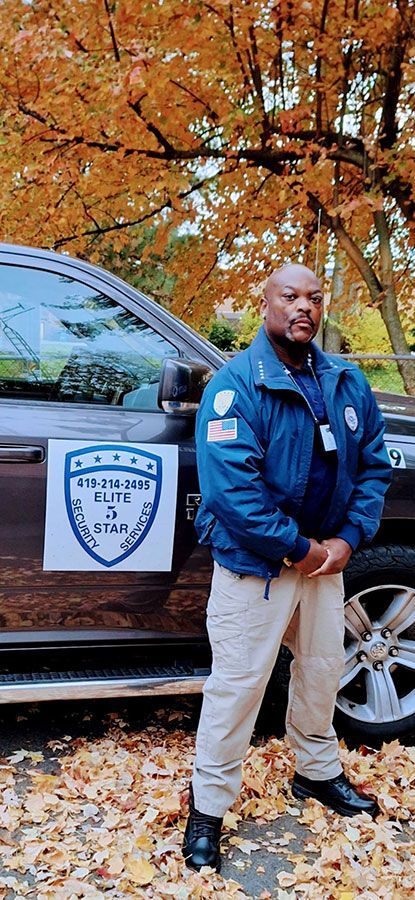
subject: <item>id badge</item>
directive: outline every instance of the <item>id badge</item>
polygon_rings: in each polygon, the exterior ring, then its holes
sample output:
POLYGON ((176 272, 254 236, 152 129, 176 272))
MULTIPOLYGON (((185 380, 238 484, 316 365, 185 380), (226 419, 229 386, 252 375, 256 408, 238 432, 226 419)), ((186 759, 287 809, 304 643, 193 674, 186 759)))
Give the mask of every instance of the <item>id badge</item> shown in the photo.
POLYGON ((324 450, 327 452, 337 450, 336 442, 329 423, 325 424, 320 424, 319 429, 324 450))

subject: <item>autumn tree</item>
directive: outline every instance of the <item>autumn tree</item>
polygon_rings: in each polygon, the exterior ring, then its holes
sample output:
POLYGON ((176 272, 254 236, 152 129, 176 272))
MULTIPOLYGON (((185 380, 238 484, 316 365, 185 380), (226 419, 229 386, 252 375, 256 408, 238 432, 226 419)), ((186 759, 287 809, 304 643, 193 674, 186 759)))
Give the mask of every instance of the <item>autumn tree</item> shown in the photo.
MULTIPOLYGON (((184 227, 203 240, 169 258, 169 272, 174 280, 173 311, 196 324, 205 321, 224 293, 243 305, 253 284, 279 262, 298 258, 314 266, 318 231, 320 264, 336 244, 347 255, 372 304, 379 307, 395 353, 409 352, 398 305, 411 302, 407 287, 413 277, 414 150, 412 136, 415 70, 415 6, 411 0, 190 0, 161 0, 157 3, 128 0, 8 0, 0 5, 2 118, 0 222, 4 239, 47 246, 101 260, 108 244, 118 253, 128 240, 129 229, 143 223, 157 224, 157 239, 150 252, 163 253, 170 230, 184 227)), ((415 394, 415 372, 409 363, 399 364, 408 391, 415 394)))
POLYGON ((180 275, 178 270, 174 276, 169 270, 170 262, 200 249, 200 237, 187 233, 179 234, 177 230, 171 229, 166 242, 156 251, 154 246, 161 243, 157 240, 158 228, 155 224, 132 226, 126 230, 126 238, 120 248, 116 241, 114 245, 109 234, 100 247, 100 264, 154 299, 168 310, 180 275))

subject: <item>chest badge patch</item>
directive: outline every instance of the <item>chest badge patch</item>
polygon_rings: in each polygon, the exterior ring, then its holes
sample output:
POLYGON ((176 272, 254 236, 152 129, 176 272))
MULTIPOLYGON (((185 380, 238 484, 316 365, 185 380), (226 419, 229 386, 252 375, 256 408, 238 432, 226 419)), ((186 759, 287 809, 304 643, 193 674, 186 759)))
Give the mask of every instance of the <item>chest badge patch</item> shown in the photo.
POLYGON ((224 390, 216 393, 213 403, 213 408, 216 414, 222 416, 226 414, 230 408, 233 402, 235 395, 235 391, 231 390, 224 390))
POLYGON ((344 415, 345 421, 351 431, 354 432, 357 430, 359 422, 358 421, 358 417, 355 409, 351 406, 346 406, 344 410, 344 415))

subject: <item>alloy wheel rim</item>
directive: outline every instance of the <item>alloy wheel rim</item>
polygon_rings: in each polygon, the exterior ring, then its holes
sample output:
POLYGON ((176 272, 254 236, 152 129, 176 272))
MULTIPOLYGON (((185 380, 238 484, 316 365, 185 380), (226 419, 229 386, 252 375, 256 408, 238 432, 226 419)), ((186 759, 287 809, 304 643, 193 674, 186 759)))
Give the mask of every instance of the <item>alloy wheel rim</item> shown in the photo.
POLYGON ((336 708, 357 722, 377 725, 398 721, 415 713, 415 589, 407 586, 388 584, 358 592, 345 602, 345 666, 336 703, 336 708))

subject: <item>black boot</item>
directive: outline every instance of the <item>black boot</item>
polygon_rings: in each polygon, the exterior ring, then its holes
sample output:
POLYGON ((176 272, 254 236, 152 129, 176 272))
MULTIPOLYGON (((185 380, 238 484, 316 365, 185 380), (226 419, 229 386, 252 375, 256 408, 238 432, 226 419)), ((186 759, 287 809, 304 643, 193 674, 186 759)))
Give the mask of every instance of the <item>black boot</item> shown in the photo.
POLYGON ((304 800, 311 797, 318 800, 341 815, 352 816, 365 812, 373 817, 378 814, 379 808, 377 802, 354 787, 343 772, 335 778, 327 780, 311 780, 295 772, 291 790, 293 795, 297 799, 304 800))
POLYGON ((219 872, 221 864, 219 844, 223 819, 201 813, 195 808, 192 785, 190 783, 189 796, 189 815, 184 835, 183 854, 187 866, 198 871, 204 866, 210 866, 219 872))

